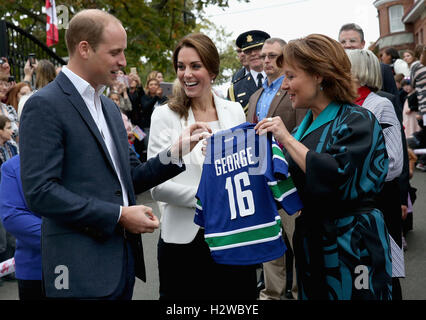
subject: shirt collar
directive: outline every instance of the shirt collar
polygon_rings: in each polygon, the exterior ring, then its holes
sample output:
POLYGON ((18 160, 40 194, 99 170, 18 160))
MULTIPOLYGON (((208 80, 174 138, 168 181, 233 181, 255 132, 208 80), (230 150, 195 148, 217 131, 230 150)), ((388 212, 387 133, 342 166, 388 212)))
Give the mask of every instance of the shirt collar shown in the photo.
POLYGON ((257 75, 260 73, 262 73, 263 76, 262 81, 265 81, 266 75, 267 74, 263 71, 259 72, 257 72, 254 70, 250 70, 250 72, 255 81, 257 82, 257 75))
POLYGON ((284 78, 284 75, 274 80, 271 84, 272 85, 268 85, 268 78, 266 78, 263 84, 263 88, 265 89, 269 88, 272 89, 276 89, 280 87, 284 78))
POLYGON ((75 87, 81 96, 85 96, 86 94, 91 93, 91 94, 96 93, 98 97, 103 94, 104 90, 105 90, 106 86, 99 86, 97 90, 96 90, 85 80, 72 71, 66 66, 63 66, 62 70, 64 73, 69 79, 75 87))

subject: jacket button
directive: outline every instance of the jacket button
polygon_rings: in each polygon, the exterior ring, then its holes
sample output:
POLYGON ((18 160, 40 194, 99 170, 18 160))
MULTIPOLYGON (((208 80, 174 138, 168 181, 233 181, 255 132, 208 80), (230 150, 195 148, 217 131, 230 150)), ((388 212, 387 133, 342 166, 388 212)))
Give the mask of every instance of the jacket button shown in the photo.
POLYGON ((119 190, 115 192, 115 195, 118 196, 122 196, 122 192, 123 191, 119 190))

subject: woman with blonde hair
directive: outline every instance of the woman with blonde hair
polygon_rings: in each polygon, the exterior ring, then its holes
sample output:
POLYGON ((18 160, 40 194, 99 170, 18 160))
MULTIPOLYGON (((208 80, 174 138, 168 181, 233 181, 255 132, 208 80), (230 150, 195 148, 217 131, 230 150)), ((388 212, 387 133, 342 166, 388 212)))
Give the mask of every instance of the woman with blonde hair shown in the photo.
MULTIPOLYGON (((186 171, 151 190, 153 199, 162 202, 161 233, 158 245, 158 259, 160 286, 160 299, 190 300, 223 299, 256 299, 256 267, 219 265, 213 261, 207 244, 204 239, 204 230, 194 223, 197 190, 200 181, 204 158, 200 142, 190 153, 183 158, 186 167, 186 171)), ((213 132, 231 128, 245 122, 245 116, 240 104, 222 99, 213 93, 212 84, 219 73, 219 55, 216 47, 210 38, 203 34, 195 33, 186 36, 179 42, 173 53, 173 64, 178 78, 173 90, 174 94, 166 105, 162 105, 154 109, 151 120, 151 128, 148 147, 148 158, 154 157, 161 151, 167 148, 175 138, 187 127, 196 121, 207 122, 213 132)))
MULTIPOLYGON (((380 63, 376 56, 371 50, 346 50, 352 65, 351 71, 356 80, 358 91, 358 97, 354 102, 371 111, 375 116, 379 122, 382 129, 389 161, 389 166, 388 171, 383 188, 377 198, 377 204, 382 213, 392 241, 398 245, 402 252, 402 228, 401 199, 399 180, 403 167, 403 147, 400 123, 395 112, 394 106, 390 100, 380 96, 375 93, 382 87, 382 81, 380 63)), ((402 299, 401 288, 397 277, 393 277, 392 290, 392 300, 398 300, 402 299)))
POLYGON ((325 35, 313 34, 304 38, 291 41, 284 47, 282 57, 276 62, 283 67, 285 75, 282 88, 288 92, 294 108, 309 108, 308 112, 301 124, 291 134, 286 128, 280 117, 265 118, 255 126, 259 134, 272 132, 276 140, 283 145, 290 172, 304 206, 296 222, 294 238, 294 247, 299 293, 299 299, 340 299, 344 300, 359 299, 391 299, 391 262, 389 240, 382 214, 376 207, 375 196, 381 191, 388 169, 388 162, 382 130, 374 115, 366 109, 352 104, 357 96, 356 86, 351 73, 351 64, 341 44, 325 35))
POLYGON ((35 80, 35 90, 30 94, 26 95, 19 101, 17 110, 18 114, 18 119, 20 118, 23 108, 30 95, 38 90, 39 90, 51 82, 56 78, 56 71, 55 67, 51 61, 43 59, 41 60, 36 60, 36 64, 31 66, 29 60, 27 62, 24 69, 25 75, 24 82, 31 83, 32 76, 34 71, 36 73, 35 80))
POLYGON ((159 82, 160 83, 164 81, 163 74, 159 71, 153 70, 155 71, 151 71, 148 75, 147 80, 147 84, 150 79, 157 79, 159 82))

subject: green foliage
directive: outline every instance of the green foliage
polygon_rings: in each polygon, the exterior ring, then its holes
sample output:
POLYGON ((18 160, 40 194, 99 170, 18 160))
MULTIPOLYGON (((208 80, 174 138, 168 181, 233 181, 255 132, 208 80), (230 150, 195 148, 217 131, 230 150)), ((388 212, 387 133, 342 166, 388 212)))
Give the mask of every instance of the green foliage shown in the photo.
POLYGON ((196 31, 202 32, 207 35, 212 39, 216 46, 219 52, 220 60, 220 69, 218 77, 216 79, 215 83, 219 85, 230 81, 232 74, 238 70, 241 66, 236 54, 235 47, 235 39, 231 37, 231 33, 226 31, 224 27, 220 27, 216 26, 208 20, 206 19, 199 25, 196 31))
MULTIPOLYGON (((121 20, 127 32, 128 40, 128 46, 126 51, 127 65, 127 71, 136 66, 143 80, 149 71, 156 70, 163 72, 166 82, 174 79, 174 72, 171 60, 172 51, 179 39, 189 33, 199 30, 195 20, 205 21, 203 9, 210 5, 214 5, 227 8, 229 0, 56 0, 56 6, 63 5, 67 7, 69 12, 69 19, 81 9, 98 8, 109 12, 121 20)), ((45 4, 45 0, 3 0, 0 9, 0 19, 8 20, 29 32, 41 41, 45 42, 46 15, 42 13, 42 8, 45 4)), ((235 55, 229 43, 221 53, 223 68, 234 68, 239 63, 231 58, 235 55)), ((59 42, 55 47, 56 52, 59 56, 66 57, 67 53, 64 37, 65 29, 59 29, 59 42)), ((237 0, 248 2, 250 0, 237 0)), ((226 35, 224 30, 222 36, 226 35)))

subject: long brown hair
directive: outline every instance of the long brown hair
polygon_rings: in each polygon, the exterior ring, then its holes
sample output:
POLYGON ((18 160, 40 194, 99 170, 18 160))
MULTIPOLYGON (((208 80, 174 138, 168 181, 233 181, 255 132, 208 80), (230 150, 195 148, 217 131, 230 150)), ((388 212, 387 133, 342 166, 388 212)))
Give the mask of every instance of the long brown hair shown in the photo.
MULTIPOLYGON (((176 73, 177 71, 178 55, 181 49, 185 47, 193 48, 197 52, 200 57, 201 61, 210 74, 214 75, 215 79, 219 73, 220 60, 218 51, 212 40, 206 35, 199 33, 193 33, 184 37, 178 44, 173 53, 173 64, 176 73)), ((187 119, 190 106, 191 106, 191 99, 187 97, 179 81, 175 81, 173 87, 173 94, 168 104, 169 108, 178 113, 182 117, 187 119)))
POLYGON ((285 64, 302 69, 309 74, 324 77, 321 85, 326 96, 336 102, 352 103, 356 99, 358 95, 355 82, 351 72, 351 64, 349 59, 341 44, 327 36, 319 34, 312 34, 304 38, 290 41, 283 49, 283 55, 277 60, 277 64, 280 68, 285 64))
POLYGON ((18 111, 18 102, 19 104, 18 98, 17 96, 21 89, 21 88, 26 86, 30 88, 31 92, 32 90, 32 89, 30 85, 28 83, 24 82, 20 82, 14 86, 10 91, 8 95, 8 97, 7 104, 11 105, 16 109, 14 110, 18 111))
POLYGON ((55 66, 50 61, 46 60, 40 60, 37 64, 36 71, 35 69, 36 77, 35 83, 36 89, 41 89, 56 78, 56 73, 55 66))

